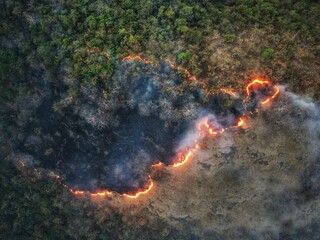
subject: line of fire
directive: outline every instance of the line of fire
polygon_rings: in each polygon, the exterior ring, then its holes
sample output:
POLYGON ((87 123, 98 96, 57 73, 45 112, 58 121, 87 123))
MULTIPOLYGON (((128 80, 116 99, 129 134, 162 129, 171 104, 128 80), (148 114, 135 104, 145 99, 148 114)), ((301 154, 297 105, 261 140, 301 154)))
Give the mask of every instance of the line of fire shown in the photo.
MULTIPOLYGON (((269 106, 278 95, 280 91, 279 87, 273 83, 268 79, 262 77, 253 79, 245 86, 245 97, 231 89, 221 88, 220 90, 222 95, 226 95, 235 100, 235 101, 242 106, 241 111, 228 112, 232 115, 231 121, 228 117, 228 120, 218 117, 213 113, 208 112, 199 116, 193 120, 191 129, 185 130, 193 133, 193 139, 184 145, 182 144, 179 148, 174 151, 174 157, 170 159, 156 159, 150 167, 151 171, 157 171, 157 169, 165 167, 171 168, 188 167, 188 162, 193 158, 195 153, 201 148, 201 142, 205 137, 210 136, 214 137, 232 129, 237 129, 242 127, 246 124, 246 120, 252 113, 257 111, 263 106, 269 106)), ((110 190, 106 188, 93 191, 86 189, 77 189, 70 186, 66 183, 62 181, 59 175, 56 176, 56 180, 58 181, 73 194, 77 196, 82 196, 87 195, 93 197, 106 197, 115 194, 119 194, 126 198, 134 199, 147 194, 154 189, 155 184, 150 174, 149 173, 147 182, 145 185, 137 190, 128 192, 120 193, 114 190, 110 190)), ((205 81, 201 81, 191 74, 189 70, 175 65, 175 63, 169 59, 164 60, 169 66, 171 70, 184 73, 186 79, 193 82, 201 87, 203 92, 207 93, 205 81)), ((139 56, 128 56, 123 58, 122 62, 132 62, 139 61, 144 64, 154 66, 158 65, 151 61, 139 56)), ((20 161, 21 167, 28 167, 24 161, 20 161)), ((97 52, 98 51, 87 49, 89 54, 97 52)), ((108 53, 104 53, 108 61, 109 58, 108 53)), ((210 105, 208 105, 207 109, 210 109, 210 105)))

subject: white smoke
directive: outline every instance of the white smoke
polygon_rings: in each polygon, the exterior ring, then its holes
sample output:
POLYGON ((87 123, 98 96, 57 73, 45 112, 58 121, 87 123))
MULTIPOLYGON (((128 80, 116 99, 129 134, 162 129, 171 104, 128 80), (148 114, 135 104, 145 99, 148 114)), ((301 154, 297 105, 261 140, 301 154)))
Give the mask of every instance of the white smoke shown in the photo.
POLYGON ((314 102, 314 100, 309 97, 302 97, 291 92, 286 91, 285 94, 292 103, 296 108, 296 112, 300 114, 300 119, 303 120, 298 123, 304 126, 307 131, 308 131, 309 137, 310 150, 315 151, 316 155, 320 153, 319 139, 320 141, 320 109, 319 105, 314 102))
POLYGON ((176 150, 177 153, 181 153, 187 149, 194 148, 196 144, 199 144, 208 133, 208 132, 203 130, 206 125, 206 124, 210 124, 210 128, 217 130, 221 129, 222 128, 218 121, 216 116, 214 114, 208 113, 210 114, 205 114, 200 117, 196 120, 188 131, 183 135, 182 139, 179 144, 178 148, 176 150))

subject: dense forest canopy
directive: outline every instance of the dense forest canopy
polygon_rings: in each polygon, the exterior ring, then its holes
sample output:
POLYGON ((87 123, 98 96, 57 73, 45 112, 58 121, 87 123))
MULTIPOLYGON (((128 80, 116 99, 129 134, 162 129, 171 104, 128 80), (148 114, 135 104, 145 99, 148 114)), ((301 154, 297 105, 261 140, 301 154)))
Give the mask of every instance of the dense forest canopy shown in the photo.
MULTIPOLYGON (((319 67, 320 47, 320 3, 316 0, 220 0, 215 1, 203 0, 198 1, 192 0, 96 0, 67 0, 55 1, 3 0, 0 4, 0 154, 1 161, 0 172, 0 239, 195 239, 195 236, 186 229, 180 232, 158 220, 157 226, 145 226, 140 229, 130 227, 123 223, 118 211, 113 209, 113 217, 108 218, 91 201, 75 199, 50 177, 14 166, 6 158, 10 153, 12 144, 10 140, 19 130, 20 123, 18 117, 17 106, 45 89, 47 85, 59 86, 64 85, 67 89, 66 99, 74 104, 81 104, 82 93, 88 89, 98 89, 105 99, 110 98, 116 77, 116 70, 124 57, 138 55, 157 63, 169 58, 178 65, 188 69, 197 77, 206 81, 209 90, 214 92, 223 86, 230 86, 242 92, 242 84, 254 73, 269 76, 272 81, 288 85, 296 92, 305 93, 319 100, 320 95, 319 67), (168 231, 156 237, 151 233, 160 225, 168 231)), ((57 102, 54 106, 56 111, 67 106, 69 102, 57 102)), ((181 71, 181 78, 185 77, 181 71)))

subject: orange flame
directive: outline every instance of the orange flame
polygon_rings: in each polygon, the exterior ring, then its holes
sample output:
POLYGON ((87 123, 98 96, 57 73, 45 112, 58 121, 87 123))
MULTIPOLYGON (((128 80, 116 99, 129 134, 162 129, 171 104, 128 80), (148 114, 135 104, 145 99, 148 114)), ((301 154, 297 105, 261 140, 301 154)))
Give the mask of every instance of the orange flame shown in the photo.
POLYGON ((123 194, 123 196, 125 196, 129 198, 136 198, 143 194, 146 194, 147 193, 152 189, 153 185, 154 185, 152 180, 150 176, 149 175, 150 183, 150 184, 146 190, 137 192, 137 193, 130 195, 132 194, 123 194))
POLYGON ((230 90, 226 90, 228 89, 221 88, 220 90, 225 93, 230 95, 235 98, 238 97, 236 96, 238 95, 230 90))
POLYGON ((101 196, 112 195, 112 192, 107 190, 102 190, 104 191, 100 191, 95 193, 90 193, 91 196, 101 196))
POLYGON ((137 55, 131 56, 130 55, 125 57, 121 60, 124 61, 132 61, 137 60, 142 61, 147 64, 154 66, 155 64, 151 61, 150 61, 147 59, 140 57, 142 56, 137 55))
POLYGON ((178 167, 186 163, 189 159, 193 152, 192 150, 189 150, 186 156, 184 157, 182 157, 182 161, 174 163, 173 166, 174 167, 178 167))
MULTIPOLYGON (((102 190, 104 191, 100 191, 95 193, 89 193, 90 195, 94 197, 97 196, 101 196, 112 195, 112 192, 107 190, 102 190)), ((70 189, 70 192, 78 196, 83 195, 87 192, 80 190, 76 190, 70 189)))
POLYGON ((254 84, 267 85, 269 84, 269 81, 259 80, 260 79, 256 79, 254 80, 247 85, 246 90, 248 97, 250 94, 250 90, 251 86, 256 85, 254 84))
POLYGON ((273 99, 278 95, 280 91, 279 87, 275 85, 274 88, 276 89, 274 94, 272 96, 261 102, 261 104, 265 104, 273 99))
POLYGON ((152 165, 152 167, 159 167, 163 165, 163 163, 159 161, 159 162, 152 165))
POLYGON ((237 124, 237 127, 239 127, 243 126, 244 122, 245 121, 241 118, 240 118, 237 124))
POLYGON ((85 191, 76 190, 70 189, 70 192, 74 194, 79 196, 80 195, 84 195, 85 193, 85 191))
POLYGON ((179 66, 177 67, 176 67, 174 62, 168 58, 165 61, 169 63, 171 68, 173 69, 175 68, 180 71, 184 71, 185 75, 188 80, 196 82, 198 84, 206 86, 206 83, 203 81, 197 81, 199 80, 195 77, 197 76, 192 75, 189 69, 184 68, 179 66))
POLYGON ((132 56, 127 56, 123 58, 122 61, 128 61, 135 60, 139 60, 143 61, 143 60, 140 56, 136 56, 130 57, 132 56))
POLYGON ((194 152, 198 149, 199 149, 199 145, 197 144, 196 143, 195 147, 194 147, 188 151, 188 152, 184 157, 182 154, 181 161, 177 162, 172 165, 174 167, 178 167, 186 163, 190 158, 194 152))
MULTIPOLYGON (((206 86, 206 83, 202 81, 197 81, 199 80, 195 77, 197 76, 192 76, 190 72, 190 70, 186 69, 184 69, 184 70, 186 77, 188 80, 196 82, 198 84, 206 86)), ((181 69, 181 67, 178 67, 178 69, 181 69)))
POLYGON ((168 58, 164 61, 167 61, 170 65, 171 68, 174 68, 175 66, 176 65, 172 62, 174 61, 172 61, 168 58))
MULTIPOLYGON (((248 84, 246 88, 247 96, 250 96, 250 88, 257 84, 262 85, 268 85, 272 84, 270 82, 266 80, 254 79, 253 81, 248 84)), ((264 104, 265 104, 272 100, 273 99, 279 94, 280 90, 278 86, 276 85, 272 86, 274 87, 275 91, 273 95, 272 96, 267 98, 268 99, 263 100, 259 103, 264 104)))
MULTIPOLYGON (((199 132, 203 129, 203 125, 205 128, 207 133, 211 135, 216 135, 221 134, 227 130, 229 128, 223 128, 219 130, 214 130, 214 128, 210 127, 208 118, 205 118, 205 121, 202 121, 196 125, 197 128, 199 132)), ((181 158, 180 156, 180 161, 176 162, 172 165, 170 166, 177 167, 178 167, 185 164, 191 157, 194 152, 198 149, 200 148, 198 144, 195 144, 195 146, 189 150, 188 150, 186 155, 182 154, 181 158)), ((241 127, 244 123, 244 122, 243 118, 239 118, 236 125, 233 127, 241 127)))

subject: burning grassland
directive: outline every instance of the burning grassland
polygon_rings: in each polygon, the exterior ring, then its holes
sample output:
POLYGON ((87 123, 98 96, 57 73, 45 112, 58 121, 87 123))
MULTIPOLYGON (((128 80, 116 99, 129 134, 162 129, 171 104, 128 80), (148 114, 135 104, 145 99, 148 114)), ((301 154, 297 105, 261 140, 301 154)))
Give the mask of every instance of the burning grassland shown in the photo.
POLYGON ((115 79, 106 96, 104 89, 91 88, 90 85, 83 87, 79 95, 80 102, 76 103, 69 102, 65 86, 46 87, 46 92, 38 97, 40 103, 33 108, 32 121, 21 126, 24 130, 14 141, 15 154, 25 159, 23 165, 54 171, 63 185, 76 195, 82 195, 89 191, 92 196, 108 196, 115 192, 130 198, 135 198, 150 191, 154 184, 150 172, 160 164, 175 167, 185 164, 200 147, 203 138, 207 136, 216 136, 228 130, 241 127, 244 123, 246 117, 258 110, 261 106, 269 104, 279 94, 279 88, 273 85, 266 79, 255 79, 246 86, 246 95, 242 96, 229 90, 223 89, 219 94, 211 94, 204 82, 198 80, 190 74, 189 70, 177 67, 169 60, 156 64, 137 56, 124 58, 115 75, 115 79))

